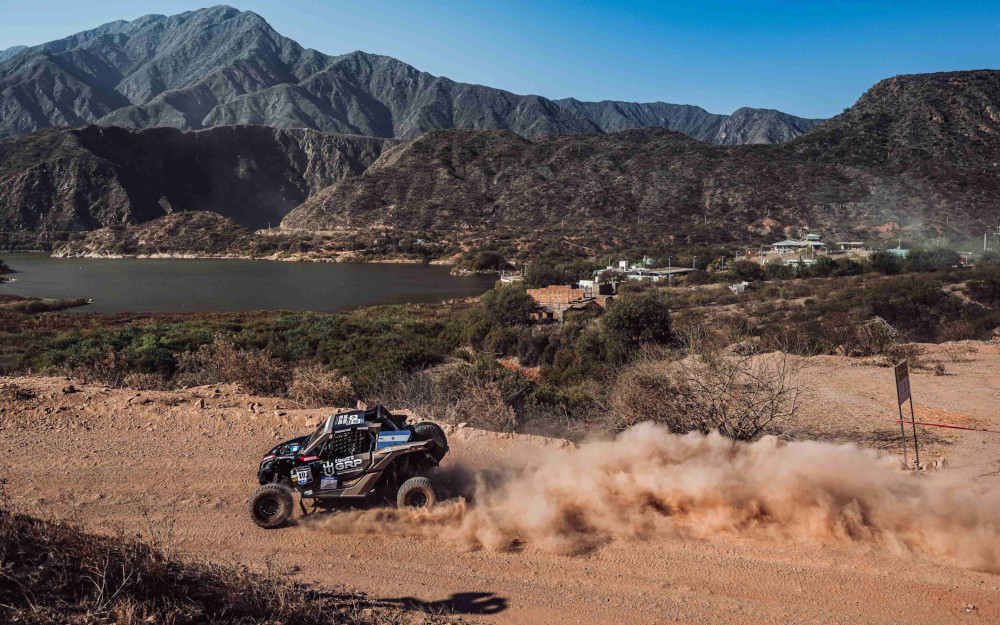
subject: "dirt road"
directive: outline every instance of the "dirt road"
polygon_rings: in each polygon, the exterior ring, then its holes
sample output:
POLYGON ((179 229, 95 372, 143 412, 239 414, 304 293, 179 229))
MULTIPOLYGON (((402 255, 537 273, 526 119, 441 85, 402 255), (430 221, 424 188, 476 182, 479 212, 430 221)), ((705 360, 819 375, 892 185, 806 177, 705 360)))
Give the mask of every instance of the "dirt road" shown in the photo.
MULTIPOLYGON (((530 542, 517 542, 505 550, 463 545, 431 522, 415 536, 399 536, 367 517, 364 527, 338 532, 336 514, 274 532, 255 528, 245 512, 245 501, 255 486, 256 461, 272 444, 307 432, 327 410, 293 410, 272 399, 250 398, 225 387, 142 393, 77 385, 77 392, 62 392, 70 381, 51 378, 20 378, 11 380, 36 392, 38 397, 0 405, 0 471, 16 504, 26 510, 73 520, 92 530, 158 531, 171 547, 202 557, 287 568, 301 581, 358 590, 388 601, 468 615, 468 620, 503 623, 657 623, 661 622, 886 623, 997 622, 1000 618, 1000 575, 976 571, 936 554, 904 553, 861 541, 812 540, 724 531, 689 531, 691 521, 680 520, 633 537, 611 537, 569 556, 530 542)), ((803 429, 814 418, 832 429, 863 431, 870 420, 884 419, 884 380, 887 370, 820 358, 807 371, 810 387, 823 383, 803 417, 803 429), (849 413, 839 425, 830 420, 832 408, 849 413)), ((952 368, 953 376, 921 376, 913 382, 919 406, 969 418, 988 427, 1000 425, 997 376, 1000 354, 987 350, 952 368)), ((466 428, 450 431, 453 453, 445 462, 473 467, 513 462, 532 450, 565 449, 564 441, 480 432, 466 428)), ((957 469, 994 488, 1000 441, 977 434, 943 439, 932 452, 956 459, 957 469)))

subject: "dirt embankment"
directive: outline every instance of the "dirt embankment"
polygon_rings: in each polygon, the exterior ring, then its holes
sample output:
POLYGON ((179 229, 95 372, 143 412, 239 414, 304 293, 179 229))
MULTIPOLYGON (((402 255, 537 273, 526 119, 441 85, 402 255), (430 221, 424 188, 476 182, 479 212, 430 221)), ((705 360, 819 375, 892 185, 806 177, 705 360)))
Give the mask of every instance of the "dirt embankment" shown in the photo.
MULTIPOLYGON (((563 440, 448 428, 453 449, 439 480, 454 498, 430 512, 412 514, 383 509, 312 515, 281 531, 259 531, 246 516, 244 502, 255 486, 256 460, 273 444, 305 432, 330 410, 297 410, 285 401, 244 396, 225 386, 143 393, 72 384, 64 379, 24 378, 11 380, 31 393, 0 399, 0 469, 17 504, 26 510, 73 520, 97 530, 153 524, 179 549, 201 557, 289 567, 303 581, 364 591, 393 603, 499 622, 901 622, 952 622, 972 617, 1000 619, 1000 500, 991 466, 1000 459, 1000 436, 945 434, 927 452, 949 457, 950 468, 917 477, 900 471, 896 459, 876 451, 838 443, 765 441, 737 448, 717 437, 673 436, 647 424, 613 441, 576 446, 563 440)), ((895 431, 891 370, 834 358, 817 358, 802 371, 812 399, 795 424, 801 435, 813 430, 831 441, 880 428, 895 431)), ((972 419, 983 427, 997 427, 1000 354, 983 349, 950 366, 951 376, 913 375, 917 409, 937 418, 972 419)))

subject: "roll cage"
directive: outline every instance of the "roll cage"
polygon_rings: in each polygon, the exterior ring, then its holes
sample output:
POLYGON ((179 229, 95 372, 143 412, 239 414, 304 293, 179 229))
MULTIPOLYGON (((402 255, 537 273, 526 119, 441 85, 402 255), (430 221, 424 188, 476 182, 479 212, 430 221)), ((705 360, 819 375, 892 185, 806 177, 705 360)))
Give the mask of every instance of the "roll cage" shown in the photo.
POLYGON ((339 413, 328 417, 314 432, 303 447, 298 453, 304 456, 314 455, 321 447, 323 443, 332 437, 334 433, 354 428, 360 429, 366 426, 383 427, 387 430, 397 431, 404 429, 405 419, 391 414, 382 405, 378 405, 373 408, 339 413))

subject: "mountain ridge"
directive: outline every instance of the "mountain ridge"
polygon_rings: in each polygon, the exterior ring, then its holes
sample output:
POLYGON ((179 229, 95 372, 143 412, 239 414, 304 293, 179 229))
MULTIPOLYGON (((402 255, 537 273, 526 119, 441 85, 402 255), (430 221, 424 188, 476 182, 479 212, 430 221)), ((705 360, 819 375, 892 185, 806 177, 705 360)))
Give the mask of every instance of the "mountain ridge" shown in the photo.
POLYGON ((659 125, 716 143, 770 143, 800 136, 817 122, 778 112, 761 110, 742 119, 705 113, 703 122, 692 124, 683 121, 693 107, 660 103, 614 103, 623 112, 610 124, 603 104, 567 100, 556 101, 536 95, 520 95, 486 86, 462 83, 423 72, 395 58, 359 51, 332 56, 304 47, 278 33, 258 14, 221 5, 174 15, 147 15, 131 21, 117 21, 40 45, 0 53, 0 136, 18 136, 49 126, 81 126, 89 124, 142 128, 165 126, 188 131, 224 125, 264 125, 279 128, 303 127, 321 131, 409 139, 428 131, 451 128, 512 130, 527 137, 555 134, 599 133, 643 126, 656 117, 642 114, 643 107, 659 110, 659 125))
POLYGON ((282 228, 335 230, 348 228, 404 232, 431 230, 464 237, 477 236, 534 240, 573 237, 596 249, 612 239, 642 241, 655 236, 690 244, 783 237, 792 229, 825 231, 854 237, 893 236, 904 230, 927 236, 963 235, 994 224, 1000 201, 1000 70, 898 76, 878 82, 846 111, 793 141, 771 146, 712 146, 662 128, 629 129, 606 135, 549 135, 529 140, 505 131, 434 131, 386 151, 362 176, 344 179, 310 197, 283 219, 282 228))

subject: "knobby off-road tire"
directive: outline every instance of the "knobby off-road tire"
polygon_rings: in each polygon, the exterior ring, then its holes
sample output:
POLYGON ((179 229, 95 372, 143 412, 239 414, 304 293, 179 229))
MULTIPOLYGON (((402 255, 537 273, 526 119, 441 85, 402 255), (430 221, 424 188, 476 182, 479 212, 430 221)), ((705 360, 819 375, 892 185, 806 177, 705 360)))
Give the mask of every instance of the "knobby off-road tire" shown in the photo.
POLYGON ((291 492, 287 487, 277 483, 270 483, 262 486, 255 491, 248 502, 248 511, 254 523, 261 528, 269 529, 280 527, 287 523, 293 513, 293 500, 291 492))
POLYGON ((436 503, 436 497, 431 482, 427 477, 413 477, 403 483, 399 489, 397 495, 397 508, 403 509, 408 508, 430 508, 436 503))
POLYGON ((434 448, 430 453, 436 462, 440 462, 448 452, 448 445, 446 436, 443 430, 437 424, 430 422, 420 422, 415 425, 413 429, 415 436, 418 440, 432 440, 435 444, 434 448))

